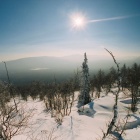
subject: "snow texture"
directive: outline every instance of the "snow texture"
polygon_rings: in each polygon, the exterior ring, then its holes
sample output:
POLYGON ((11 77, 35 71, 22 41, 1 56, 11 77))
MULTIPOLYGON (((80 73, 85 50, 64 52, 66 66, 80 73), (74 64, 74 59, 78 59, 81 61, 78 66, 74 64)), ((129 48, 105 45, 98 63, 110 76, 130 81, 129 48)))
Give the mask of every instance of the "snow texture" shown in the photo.
MULTIPOLYGON (((39 99, 34 101, 30 99, 29 98, 27 102, 23 101, 20 101, 25 104, 26 104, 26 110, 28 111, 30 110, 34 112, 34 114, 32 118, 28 124, 28 127, 23 133, 12 138, 12 140, 51 140, 56 137, 56 140, 94 140, 101 139, 103 135, 103 132, 106 132, 107 128, 107 126, 113 117, 113 106, 115 101, 114 100, 114 96, 111 92, 106 96, 101 96, 101 98, 95 100, 90 102, 90 103, 80 107, 78 111, 77 105, 78 101, 76 100, 78 96, 79 92, 75 92, 75 101, 70 116, 66 116, 63 118, 63 122, 61 126, 56 123, 54 118, 51 118, 51 114, 47 112, 46 113, 44 102, 39 100, 39 99)), ((125 128, 125 132, 126 134, 127 135, 123 136, 123 140, 140 140, 140 113, 138 112, 134 113, 133 115, 130 111, 130 116, 131 116, 125 128)), ((129 107, 128 105, 130 98, 125 98, 125 94, 123 96, 119 98, 118 107, 118 112, 119 116, 118 121, 122 121, 126 118, 127 113, 126 109, 129 107)), ((140 104, 138 104, 138 108, 140 108, 140 104)))

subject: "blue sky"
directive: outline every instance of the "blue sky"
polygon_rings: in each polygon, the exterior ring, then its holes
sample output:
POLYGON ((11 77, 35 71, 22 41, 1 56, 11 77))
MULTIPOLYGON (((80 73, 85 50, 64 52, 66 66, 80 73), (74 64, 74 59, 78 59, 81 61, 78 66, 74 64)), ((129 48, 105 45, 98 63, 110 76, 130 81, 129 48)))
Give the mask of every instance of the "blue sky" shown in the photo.
POLYGON ((0 0, 0 61, 5 60, 17 59, 19 58, 37 56, 63 56, 77 54, 82 54, 86 51, 88 55, 95 55, 104 56, 108 55, 104 49, 106 48, 113 52, 117 57, 140 56, 140 0, 0 0), (87 23, 83 29, 76 29, 72 28, 71 23, 72 22, 70 16, 77 13, 79 13, 85 16, 88 21, 100 20, 101 21, 95 22, 91 22, 87 23), (115 18, 120 16, 120 18, 113 20, 102 20, 103 19, 115 18))

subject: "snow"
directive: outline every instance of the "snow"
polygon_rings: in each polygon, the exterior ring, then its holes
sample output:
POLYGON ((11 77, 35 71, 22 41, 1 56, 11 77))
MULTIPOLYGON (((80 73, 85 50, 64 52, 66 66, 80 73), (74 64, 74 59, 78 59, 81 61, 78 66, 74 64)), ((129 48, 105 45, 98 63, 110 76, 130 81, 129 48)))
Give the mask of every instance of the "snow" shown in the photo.
MULTIPOLYGON (((63 122, 61 126, 56 123, 54 118, 51 118, 51 114, 45 110, 45 106, 44 102, 39 100, 40 99, 34 100, 30 99, 29 98, 27 102, 21 100, 21 104, 24 105, 26 104, 26 110, 29 111, 29 110, 33 111, 33 115, 29 122, 28 121, 28 126, 23 133, 12 138, 12 140, 47 140, 47 139, 51 140, 55 138, 58 140, 94 140, 101 139, 103 135, 103 132, 106 132, 108 123, 110 122, 113 116, 113 109, 112 111, 114 104, 114 96, 111 92, 106 96, 101 96, 101 98, 97 99, 95 99, 87 105, 83 106, 78 110, 77 105, 77 100, 78 92, 75 92, 75 101, 70 116, 66 116, 63 118, 63 122)), ((126 135, 122 137, 125 140, 139 140, 140 138, 140 113, 138 112, 137 111, 134 115, 131 111, 130 114, 131 116, 129 120, 128 118, 128 123, 126 127, 125 133, 126 135)), ((121 93, 121 96, 119 97, 118 110, 119 114, 118 123, 120 120, 120 122, 124 120, 127 114, 127 111, 126 111, 130 104, 130 98, 127 97, 127 95, 125 99, 125 94, 121 93)), ((138 103, 138 107, 140 108, 140 106, 138 103)))

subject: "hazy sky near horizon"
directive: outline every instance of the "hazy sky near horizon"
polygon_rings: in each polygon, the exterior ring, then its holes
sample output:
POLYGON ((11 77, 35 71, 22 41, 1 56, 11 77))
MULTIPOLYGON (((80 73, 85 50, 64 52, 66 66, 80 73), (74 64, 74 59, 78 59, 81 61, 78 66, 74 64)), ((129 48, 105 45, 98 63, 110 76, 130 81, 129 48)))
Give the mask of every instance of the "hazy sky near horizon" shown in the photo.
POLYGON ((108 55, 104 48, 106 48, 113 52, 117 57, 128 56, 140 56, 140 0, 0 0, 0 61, 15 59, 26 57, 39 56, 63 56, 77 54, 82 54, 86 51, 88 55, 108 55), (84 16, 87 22, 84 28, 80 29, 72 28, 71 16, 75 14, 79 14, 84 16))

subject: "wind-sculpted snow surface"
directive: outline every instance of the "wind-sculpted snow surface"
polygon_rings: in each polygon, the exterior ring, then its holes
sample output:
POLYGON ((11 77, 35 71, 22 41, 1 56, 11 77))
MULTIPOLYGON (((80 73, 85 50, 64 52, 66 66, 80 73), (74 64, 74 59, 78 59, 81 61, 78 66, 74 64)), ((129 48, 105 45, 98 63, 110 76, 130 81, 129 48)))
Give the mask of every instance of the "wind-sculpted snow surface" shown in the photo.
MULTIPOLYGON (((45 111, 45 106, 43 102, 39 100, 32 101, 34 100, 29 99, 27 102, 27 110, 34 110, 34 115, 30 121, 29 126, 23 133, 24 134, 16 136, 11 140, 54 140, 52 139, 61 140, 94 140, 101 139, 104 131, 105 133, 107 129, 107 125, 112 118, 113 116, 114 95, 111 93, 108 94, 108 96, 101 96, 101 98, 97 99, 95 99, 90 103, 86 105, 81 107, 78 112, 76 97, 77 98, 78 96, 78 92, 76 92, 75 95, 75 101, 70 116, 64 116, 62 125, 58 125, 55 121, 53 117, 52 119, 50 113, 45 111)), ((128 124, 125 131, 126 135, 123 139, 126 140, 139 140, 140 136, 140 130, 139 126, 134 123, 139 123, 140 114, 136 113, 138 114, 134 114, 132 118, 128 121, 128 124), (132 129, 131 129, 129 124, 134 125, 136 126, 132 129)), ((125 103, 126 98, 121 98, 118 104, 119 116, 118 120, 122 121, 125 117, 127 113, 126 111, 125 111, 128 106, 125 103)))

